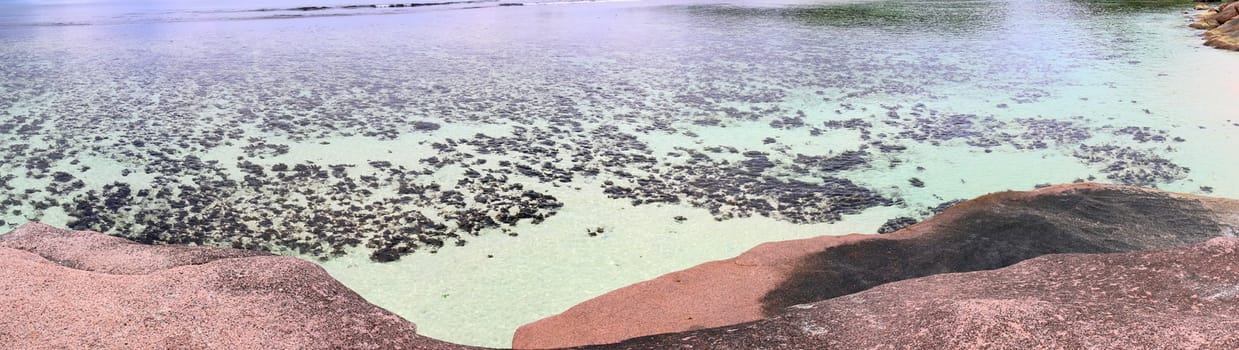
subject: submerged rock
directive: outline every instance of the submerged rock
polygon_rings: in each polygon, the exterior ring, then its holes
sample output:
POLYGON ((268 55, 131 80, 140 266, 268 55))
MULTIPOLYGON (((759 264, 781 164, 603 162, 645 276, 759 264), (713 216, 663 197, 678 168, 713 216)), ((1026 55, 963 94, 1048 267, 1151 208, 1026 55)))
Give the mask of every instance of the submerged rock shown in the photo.
POLYGON ((882 234, 891 233, 912 225, 918 222, 915 218, 909 217, 897 217, 889 220, 882 225, 877 231, 877 233, 882 234))
MULTIPOLYGON (((705 264, 616 290, 573 307, 560 314, 520 327, 513 340, 517 348, 542 348, 610 343, 633 337, 731 325, 779 315, 790 306, 821 301, 863 291, 886 283, 944 273, 997 269, 1045 254, 1126 252, 1194 244, 1234 232, 1239 223, 1239 201, 1203 198, 1114 185, 1077 184, 1048 187, 1029 192, 1008 192, 992 194, 953 206, 931 219, 890 234, 833 236, 763 244, 737 257, 705 264)), ((911 327, 901 331, 914 335, 911 327)))
POLYGON ((5 314, 0 320, 0 341, 6 348, 194 348, 449 349, 467 348, 416 335, 416 325, 369 303, 328 275, 317 265, 298 259, 242 250, 201 247, 144 245, 94 232, 61 230, 32 222, 0 237, 0 306, 5 314))

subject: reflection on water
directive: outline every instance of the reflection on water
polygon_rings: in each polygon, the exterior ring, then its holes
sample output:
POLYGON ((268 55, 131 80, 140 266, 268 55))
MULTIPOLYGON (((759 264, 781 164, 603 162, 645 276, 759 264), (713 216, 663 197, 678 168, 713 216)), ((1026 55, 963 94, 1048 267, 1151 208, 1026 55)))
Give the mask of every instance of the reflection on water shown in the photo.
POLYGON ((973 32, 993 29, 994 25, 1004 17, 1005 3, 979 2, 931 2, 909 3, 897 2, 878 5, 863 2, 858 3, 798 5, 782 7, 752 7, 733 5, 702 5, 692 6, 700 15, 715 18, 734 18, 747 21, 782 20, 809 25, 844 27, 872 27, 898 31, 950 31, 973 32))
POLYGON ((627 283, 736 253, 759 242, 834 233, 873 232, 930 215, 946 203, 994 191, 1073 181, 1122 183, 1228 196, 1239 193, 1231 177, 1238 166, 1216 160, 1217 150, 1234 149, 1239 117, 1211 106, 1239 94, 1234 88, 1201 93, 1200 66, 1220 76, 1237 73, 1233 53, 1201 49, 1174 3, 1060 1, 760 2, 658 1, 559 3, 563 6, 500 6, 503 2, 412 7, 344 8, 357 2, 356 1, 0 3, 0 149, 6 150, 0 168, 0 226, 6 229, 31 220, 122 235, 144 242, 224 245, 318 258, 330 272, 371 300, 419 323, 423 333, 453 341, 500 346, 515 327, 627 283), (543 300, 512 306, 513 296, 543 300))

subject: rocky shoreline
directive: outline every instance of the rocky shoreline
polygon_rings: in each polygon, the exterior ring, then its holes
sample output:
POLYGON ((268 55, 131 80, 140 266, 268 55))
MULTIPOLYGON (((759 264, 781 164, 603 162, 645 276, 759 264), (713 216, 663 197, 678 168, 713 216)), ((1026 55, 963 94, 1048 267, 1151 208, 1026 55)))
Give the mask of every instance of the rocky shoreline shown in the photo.
POLYGON ((1048 187, 1029 192, 1006 192, 987 195, 956 205, 926 221, 887 235, 825 236, 806 240, 766 243, 733 259, 712 262, 623 288, 582 303, 560 314, 519 328, 513 343, 519 348, 545 348, 608 343, 640 336, 725 326, 776 316, 796 306, 861 292, 883 284, 938 274, 996 269, 1047 254, 1070 253, 1107 253, 1161 249, 1203 242, 1214 237, 1232 235, 1239 224, 1239 202, 1173 194, 1137 188, 1094 184, 1074 184, 1048 187))
POLYGON ((1235 286, 1239 279, 1234 270, 1239 253, 1239 239, 1227 237, 1176 249, 1112 254, 1057 254, 1037 258, 1003 269, 968 273, 946 274, 888 284, 864 292, 796 307, 782 315, 740 325, 639 338, 595 348, 600 349, 850 349, 898 348, 933 349, 1020 349, 1043 348, 1082 349, 1234 349, 1239 347, 1239 326, 1232 321, 1237 312, 1235 286))
POLYGON ((1193 16, 1197 21, 1188 25, 1192 28, 1206 30, 1203 36, 1206 40, 1205 45, 1221 49, 1239 51, 1239 21, 1233 20, 1239 16, 1239 6, 1234 1, 1223 3, 1216 7, 1211 7, 1205 4, 1197 4, 1194 9, 1200 11, 1204 11, 1193 16))
MULTIPOLYGON (((956 205, 927 220, 886 235, 831 236, 763 244, 733 259, 712 262, 623 288, 521 328, 513 341, 516 348, 588 347, 598 349, 708 348, 712 349, 869 348, 898 343, 920 348, 998 347, 1145 347, 1234 348, 1239 345, 1239 325, 1227 321, 1237 312, 1239 258, 1239 201, 1171 193, 1142 188, 1088 183, 1045 187, 1034 191, 995 193, 956 205)), ((94 232, 64 230, 32 222, 0 237, 0 306, 8 317, 0 319, 0 342, 19 348, 344 348, 470 349, 419 335, 414 324, 365 301, 311 262, 259 252, 221 248, 139 244, 94 232)))

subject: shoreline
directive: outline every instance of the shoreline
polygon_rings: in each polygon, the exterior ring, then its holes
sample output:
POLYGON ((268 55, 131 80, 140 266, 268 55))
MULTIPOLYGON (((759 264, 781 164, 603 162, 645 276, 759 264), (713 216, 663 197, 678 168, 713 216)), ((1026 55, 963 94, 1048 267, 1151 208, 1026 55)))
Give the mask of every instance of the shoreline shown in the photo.
MULTIPOLYGON (((960 243, 956 225, 973 226, 977 249, 1000 247, 1063 247, 1067 251, 1041 251, 977 271, 944 271, 899 276, 878 285, 866 284, 864 279, 848 279, 826 284, 855 291, 793 301, 742 325, 699 324, 664 335, 591 341, 523 329, 516 345, 526 348, 597 344, 589 349, 658 349, 703 344, 765 348, 775 343, 803 347, 849 344, 868 348, 900 337, 902 343, 932 343, 953 348, 976 341, 976 336, 956 337, 940 332, 914 332, 943 317, 934 304, 1011 300, 1013 290, 1025 303, 946 308, 963 321, 944 325, 953 329, 990 329, 1015 325, 1024 332, 1003 331, 984 335, 987 342, 1028 344, 1023 335, 1037 334, 1036 343, 1046 345, 1099 341, 1182 344, 1184 335, 1141 312, 1151 301, 1167 305, 1156 312, 1173 311, 1175 325, 1188 315, 1200 325, 1230 316, 1229 312, 1200 312, 1225 305, 1233 308, 1233 281, 1226 280, 1239 252, 1239 200, 1164 192, 1152 189, 1098 184, 1066 184, 1031 191, 994 193, 964 202, 927 221, 887 235, 822 236, 807 240, 764 243, 733 259, 711 262, 606 294, 611 296, 652 286, 672 295, 721 294, 723 298, 693 298, 707 304, 747 302, 726 296, 755 286, 753 278, 773 279, 775 286, 807 277, 815 280, 838 273, 881 274, 883 269, 853 269, 842 265, 861 259, 893 260, 882 265, 895 269, 954 264, 952 259, 972 260, 976 254, 948 249, 941 254, 922 249, 913 254, 867 253, 824 264, 818 259, 833 250, 928 240, 960 243), (873 336, 872 324, 852 322, 838 314, 854 312, 893 321, 881 323, 884 336, 873 336), (1039 307, 1073 307, 1078 313, 1055 312, 1060 322, 1049 322, 1041 312, 1011 313, 1031 305, 1039 307), (701 271, 720 268, 746 270, 725 272, 725 279, 702 278, 701 271), (1038 220, 1071 234, 1046 236, 1038 220), (914 262, 925 253, 937 254, 930 263, 914 262), (562 343, 529 342, 531 334, 562 343), (1098 287, 1115 285, 1114 276, 1123 276, 1120 290, 1098 287), (928 303, 919 308, 879 306, 928 303), (1004 288, 987 285, 995 280, 1026 281, 1000 283, 1004 288), (1006 235, 1001 228, 1032 231, 1006 235), (1185 265, 1204 275, 1181 273, 1185 265), (1007 321, 994 324, 995 311, 1007 321), (1061 292, 1073 287, 1094 292, 1061 292), (1088 242, 1102 245, 1099 251, 1088 247, 1088 242)), ((33 222, 0 237, 0 262, 6 281, 0 303, 14 311, 0 326, 0 337, 8 344, 36 344, 66 347, 119 345, 264 344, 275 347, 332 348, 388 348, 396 345, 429 350, 471 349, 465 346, 440 341, 422 331, 428 324, 416 325, 363 299, 314 264, 298 259, 242 250, 171 245, 144 245, 94 232, 62 230, 33 222), (29 327, 54 327, 61 330, 54 336, 30 336, 29 327), (129 321, 158 319, 159 329, 129 321), (91 292, 62 293, 85 288, 91 292)), ((638 311, 637 320, 622 314, 663 302, 657 297, 620 298, 623 311, 596 315, 606 323, 579 319, 573 324, 594 330, 629 331, 667 320, 658 314, 638 311)), ((1234 330, 1200 327, 1191 339, 1204 349, 1239 340, 1234 330)), ((511 298, 509 304, 540 303, 540 298, 511 298)), ((714 306, 715 312, 725 314, 739 310, 734 306, 714 306)), ((541 329, 573 333, 559 326, 541 329)), ((657 312, 689 315, 664 308, 657 312)))
POLYGON ((332 18, 227 24, 186 23, 84 28, 34 28, 0 41, 15 67, 0 78, 15 93, 0 99, 0 204, 0 230, 31 220, 94 230, 146 242, 265 249, 314 261, 367 300, 418 323, 434 338, 496 346, 508 343, 515 328, 636 282, 735 255, 763 242, 850 232, 890 231, 927 218, 937 206, 995 191, 1088 181, 1148 185, 1168 191, 1239 197, 1239 164, 1217 158, 1238 147, 1239 118, 1216 102, 1239 99, 1239 90, 1201 86, 1201 67, 1222 77, 1239 74, 1232 52, 1200 47, 1176 10, 1115 11, 1072 1, 1041 6, 985 1, 957 3, 886 3, 839 6, 757 6, 602 4, 575 7, 545 6, 367 18, 332 18))

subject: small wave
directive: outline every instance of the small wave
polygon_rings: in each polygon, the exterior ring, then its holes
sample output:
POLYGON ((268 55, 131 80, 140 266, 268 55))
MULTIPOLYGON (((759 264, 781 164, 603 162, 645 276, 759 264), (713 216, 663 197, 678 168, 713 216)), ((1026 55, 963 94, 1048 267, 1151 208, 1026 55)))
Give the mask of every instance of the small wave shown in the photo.
POLYGON ((597 3, 627 2, 637 2, 642 0, 570 0, 566 1, 559 1, 539 2, 535 2, 525 3, 522 5, 570 5, 574 4, 597 3))
POLYGON ((432 2, 319 6, 305 6, 281 8, 227 9, 216 10, 176 11, 162 14, 155 17, 145 17, 140 13, 128 13, 99 21, 84 22, 72 21, 33 23, 0 23, 0 27, 22 27, 31 26, 54 27, 150 23, 196 22, 201 21, 232 20, 252 20, 327 17, 352 16, 380 14, 392 14, 392 12, 377 12, 363 11, 367 9, 401 9, 440 6, 465 5, 456 8, 463 9, 540 5, 562 5, 619 2, 633 2, 641 0, 580 0, 516 2, 501 0, 461 0, 432 2), (245 13, 264 13, 264 15, 251 16, 245 15, 238 17, 231 16, 207 18, 197 16, 202 15, 244 14, 245 13), (188 18, 177 18, 176 13, 192 15, 188 18))
POLYGON ((364 9, 407 8, 450 5, 486 3, 498 2, 500 0, 464 0, 462 1, 426 2, 416 3, 365 4, 344 5, 326 6, 304 6, 285 8, 232 9, 203 11, 189 11, 192 13, 207 14, 212 13, 234 13, 257 12, 278 12, 291 11, 302 12, 319 11, 337 9, 364 9))
POLYGON ((87 26, 91 25, 90 23, 74 22, 50 22, 46 23, 36 23, 31 26, 53 27, 72 26, 87 26))
POLYGON ((315 11, 335 9, 353 9, 376 8, 407 8, 433 6, 453 5, 464 4, 471 4, 493 2, 497 2, 497 0, 466 0, 464 1, 426 2, 422 3, 405 3, 383 4, 364 4, 354 5, 332 6, 307 6, 282 9, 285 11, 315 11))

